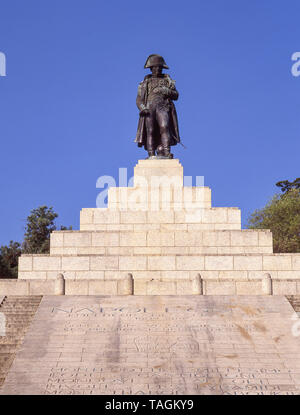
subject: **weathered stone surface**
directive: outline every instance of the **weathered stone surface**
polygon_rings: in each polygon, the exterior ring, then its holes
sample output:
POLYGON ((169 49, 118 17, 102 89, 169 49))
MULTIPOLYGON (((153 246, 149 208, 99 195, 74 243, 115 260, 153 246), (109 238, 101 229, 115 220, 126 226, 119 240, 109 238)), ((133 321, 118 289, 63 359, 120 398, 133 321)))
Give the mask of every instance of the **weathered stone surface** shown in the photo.
POLYGON ((119 260, 118 256, 93 256, 95 257, 91 257, 91 260, 90 269, 95 271, 96 270, 102 271, 103 270, 117 270, 119 265, 119 260))
POLYGON ((152 187, 157 187, 161 183, 165 185, 167 180, 162 180, 162 178, 170 179, 170 183, 174 183, 176 185, 174 186, 183 187, 183 168, 178 159, 174 159, 172 160, 163 160, 139 160, 138 164, 134 168, 134 185, 141 187, 145 186, 152 187))
POLYGON ((293 335, 293 326, 298 322, 296 314, 283 296, 252 296, 238 297, 230 296, 180 296, 112 297, 94 296, 44 297, 1 390, 1 394, 155 394, 247 395, 298 395, 300 391, 300 338, 293 335))
POLYGON ((27 281, 26 280, 6 279, 0 279, 0 290, 1 296, 4 295, 28 295, 29 293, 29 285, 27 281))
POLYGON ((236 291, 236 285, 234 281, 214 281, 207 280, 205 283, 204 288, 205 286, 204 294, 209 295, 235 295, 236 291))
POLYGON ((278 270, 276 271, 283 270, 291 270, 292 268, 292 258, 290 254, 275 254, 273 255, 267 255, 263 257, 263 265, 264 269, 273 270, 278 270))
POLYGON ((18 267, 18 271, 22 272, 23 271, 32 271, 33 256, 21 256, 19 259, 18 267))
MULTIPOLYGON (((142 186, 138 187, 111 187, 108 191, 108 206, 109 210, 123 211, 130 210, 158 211, 170 209, 173 210, 178 210, 194 208, 211 208, 211 190, 207 187, 186 187, 174 186, 173 179, 168 187, 161 185, 159 186, 146 188, 142 186)), ((83 216, 83 222, 87 221, 83 216)))
POLYGON ((148 258, 148 270, 159 270, 157 271, 164 270, 175 270, 176 268, 176 260, 175 262, 176 257, 174 256, 153 256, 148 258))
POLYGON ((120 235, 120 246, 130 246, 137 247, 146 246, 147 234, 146 232, 139 232, 135 231, 137 232, 122 232, 120 235))
POLYGON ((13 361, 16 353, 23 340, 24 336, 42 298, 38 296, 28 296, 26 292, 25 296, 19 295, 14 295, 6 297, 0 296, 0 314, 1 312, 0 321, 0 387, 1 387, 13 361), (1 324, 4 320, 5 330, 1 324))
POLYGON ((74 257, 62 257, 62 270, 65 271, 85 271, 90 269, 90 259, 89 257, 81 256, 76 256, 74 257))
POLYGON ((119 269, 122 270, 132 271, 139 270, 146 270, 147 268, 147 257, 145 256, 123 256, 119 258, 119 269))
POLYGON ((230 232, 231 236, 231 245, 234 246, 258 246, 258 232, 240 231, 232 231, 230 232))
POLYGON ((57 256, 58 257, 51 257, 47 255, 43 256, 37 255, 38 256, 33 256, 33 271, 54 271, 60 269, 61 265, 61 257, 57 256))
POLYGON ((177 256, 176 259, 176 269, 180 271, 185 270, 193 270, 197 271, 204 269, 204 257, 198 256, 177 256))
POLYGON ((244 255, 246 256, 238 256, 234 257, 234 269, 237 270, 245 270, 249 271, 254 270, 262 270, 262 256, 248 255, 244 255))
MULTIPOLYGON (((193 187, 188 179, 183 180, 183 167, 176 158, 172 160, 140 160, 135 168, 134 187, 110 187, 108 193, 108 208, 82 208, 80 215, 80 231, 67 230, 53 232, 50 238, 50 255, 22 255, 19 260, 19 278, 28 280, 55 279, 58 273, 63 273, 65 279, 97 279, 106 278, 107 273, 115 271, 115 275, 119 275, 123 272, 133 273, 134 278, 141 279, 141 275, 150 275, 156 280, 160 278, 164 272, 172 273, 171 278, 176 279, 176 273, 186 271, 192 279, 193 272, 200 273, 206 279, 228 280, 235 279, 232 283, 223 285, 225 292, 246 293, 249 285, 251 293, 256 293, 258 286, 251 282, 236 285, 238 282, 260 280, 265 273, 271 273, 272 279, 282 281, 274 287, 277 293, 290 293, 294 286, 297 294, 300 283, 300 254, 273 254, 272 233, 268 230, 241 230, 241 211, 234 207, 211 207, 211 189, 202 185, 193 187)), ((219 293, 221 285, 213 283, 210 288, 213 293, 219 293)))
POLYGON ((205 259, 205 269, 208 270, 222 270, 220 271, 229 270, 233 270, 233 257, 231 256, 206 256, 205 259))

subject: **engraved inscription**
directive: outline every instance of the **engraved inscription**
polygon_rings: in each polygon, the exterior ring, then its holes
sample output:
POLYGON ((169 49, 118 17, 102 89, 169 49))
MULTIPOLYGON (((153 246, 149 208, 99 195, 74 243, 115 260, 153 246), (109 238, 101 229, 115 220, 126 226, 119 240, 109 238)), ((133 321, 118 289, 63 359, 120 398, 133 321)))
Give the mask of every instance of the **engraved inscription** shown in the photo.
POLYGON ((45 296, 42 302, 0 393, 5 394, 106 394, 116 395, 131 394, 272 395, 298 395, 300 390, 300 339, 292 336, 289 324, 292 309, 284 297, 276 296, 269 297, 255 296, 234 297, 226 296, 146 296, 140 297, 66 296, 49 297, 45 296))

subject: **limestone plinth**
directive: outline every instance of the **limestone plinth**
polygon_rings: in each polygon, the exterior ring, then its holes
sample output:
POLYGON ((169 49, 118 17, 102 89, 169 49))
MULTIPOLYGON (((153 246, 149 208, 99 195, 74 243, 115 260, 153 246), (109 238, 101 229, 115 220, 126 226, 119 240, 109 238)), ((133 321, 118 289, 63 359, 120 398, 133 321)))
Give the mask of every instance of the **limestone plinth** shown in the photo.
MULTIPOLYGON (((56 231, 51 234, 49 255, 22 255, 19 261, 19 280, 55 280, 58 274, 63 274, 66 284, 66 294, 71 286, 67 281, 99 280, 97 292, 101 293, 101 282, 127 278, 128 273, 133 275, 134 292, 140 294, 158 294, 162 292, 169 294, 189 294, 193 292, 193 281, 197 275, 201 274, 204 294, 263 294, 262 283, 265 274, 270 274, 273 294, 300 294, 300 254, 273 254, 272 233, 268 230, 241 230, 241 213, 238 208, 212 207, 210 188, 203 186, 184 186, 183 169, 178 160, 140 160, 134 170, 134 187, 113 187, 108 190, 108 208, 83 208, 80 213, 80 231, 56 231)), ((78 284, 78 294, 86 294, 86 284, 78 284)), ((1 289, 0 283, 0 294, 5 294, 5 287, 1 289)))

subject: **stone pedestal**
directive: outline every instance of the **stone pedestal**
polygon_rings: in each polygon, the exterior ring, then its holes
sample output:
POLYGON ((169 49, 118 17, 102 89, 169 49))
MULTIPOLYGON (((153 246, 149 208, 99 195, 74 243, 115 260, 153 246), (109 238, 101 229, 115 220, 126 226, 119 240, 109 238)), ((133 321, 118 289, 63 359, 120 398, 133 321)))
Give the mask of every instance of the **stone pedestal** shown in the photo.
POLYGON ((264 274, 268 273, 272 277, 272 294, 295 294, 300 292, 300 254, 273 254, 272 235, 269 230, 241 230, 241 211, 237 208, 211 207, 211 190, 207 187, 183 186, 183 168, 177 159, 171 160, 140 160, 134 169, 134 187, 113 187, 108 190, 108 208, 83 208, 80 213, 80 231, 56 231, 51 234, 50 247, 50 255, 22 255, 19 261, 19 279, 55 280, 58 274, 63 274, 65 281, 65 293, 75 293, 78 286, 78 295, 86 280, 100 281, 89 285, 83 292, 100 293, 105 284, 118 290, 115 280, 128 278, 128 273, 133 275, 134 294, 194 294, 195 277, 201 274, 203 294, 261 294, 264 274))

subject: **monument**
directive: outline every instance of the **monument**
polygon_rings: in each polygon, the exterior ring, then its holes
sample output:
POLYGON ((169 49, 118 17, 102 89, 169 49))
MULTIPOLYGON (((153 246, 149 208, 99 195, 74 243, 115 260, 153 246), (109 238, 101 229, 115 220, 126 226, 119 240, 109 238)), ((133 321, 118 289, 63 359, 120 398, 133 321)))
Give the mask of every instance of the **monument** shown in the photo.
POLYGON ((148 152, 147 160, 139 160, 134 169, 134 187, 109 187, 107 208, 83 208, 80 213, 80 230, 55 231, 51 234, 49 255, 22 255, 19 260, 19 275, 17 280, 0 280, 0 308, 14 324, 15 310, 21 314, 30 307, 27 322, 29 329, 16 356, 8 353, 7 342, 16 342, 14 338, 0 337, 0 354, 13 362, 9 372, 1 374, 5 381, 0 394, 226 394, 300 394, 299 318, 285 296, 300 294, 300 254, 274 254, 270 230, 241 230, 241 211, 235 207, 212 207, 210 187, 187 185, 179 159, 173 158, 170 148, 180 142, 176 111, 173 101, 179 98, 174 81, 161 71, 168 66, 160 55, 150 55, 144 65, 152 71, 139 86, 137 100, 140 113, 136 142, 148 152), (20 305, 15 308, 13 295, 18 295, 20 305))
POLYGON ((0 293, 43 294, 129 294, 264 294, 300 294, 300 254, 273 254, 272 233, 268 230, 241 230, 241 213, 238 208, 212 207, 211 188, 204 186, 187 185, 183 175, 183 168, 178 159, 173 158, 170 148, 180 142, 178 123, 174 102, 179 97, 174 82, 163 70, 168 68, 162 56, 153 54, 146 59, 145 68, 150 68, 152 74, 145 77, 138 87, 137 104, 140 111, 136 142, 148 151, 147 160, 140 160, 134 168, 134 187, 109 187, 107 208, 85 208, 80 211, 80 231, 56 231, 51 234, 49 255, 22 255, 19 260, 19 277, 17 281, 0 281, 0 293))
POLYGON ((180 142, 177 115, 173 100, 178 100, 178 93, 175 86, 175 81, 171 79, 169 75, 161 73, 163 69, 169 69, 161 55, 153 54, 147 58, 144 68, 151 68, 152 75, 146 75, 144 81, 139 84, 138 91, 137 100, 136 100, 140 115, 136 140, 139 146, 143 146, 148 151, 149 159, 156 158, 174 158, 170 151, 170 147, 180 142))
POLYGON ((108 206, 104 208, 83 208, 80 213, 80 230, 55 231, 51 234, 49 255, 22 255, 19 259, 19 280, 0 280, 0 295, 11 293, 42 295, 48 294, 85 295, 107 294, 111 295, 182 294, 207 294, 236 295, 249 294, 280 294, 287 295, 300 293, 300 254, 273 254, 272 233, 268 230, 241 230, 241 211, 235 207, 212 207, 211 188, 204 186, 187 185, 180 162, 170 153, 170 147, 180 142, 176 111, 173 101, 179 97, 174 82, 163 70, 168 68, 162 56, 153 54, 146 59, 145 67, 152 71, 138 87, 137 103, 140 113, 136 142, 148 151, 148 159, 139 161, 134 168, 134 187, 110 187, 108 191, 108 206))

